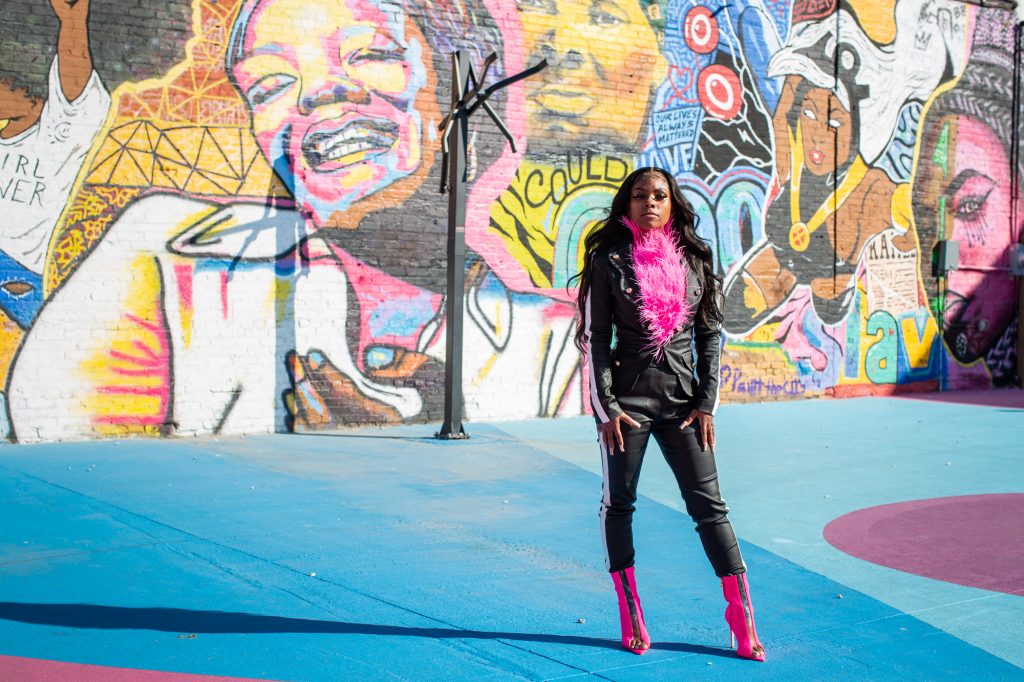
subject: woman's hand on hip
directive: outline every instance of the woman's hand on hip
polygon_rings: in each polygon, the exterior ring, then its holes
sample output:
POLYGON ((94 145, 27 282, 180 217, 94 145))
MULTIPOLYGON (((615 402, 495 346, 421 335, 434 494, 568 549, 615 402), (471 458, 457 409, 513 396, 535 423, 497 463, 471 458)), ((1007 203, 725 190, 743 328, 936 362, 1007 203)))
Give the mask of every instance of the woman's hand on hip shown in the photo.
POLYGON ((598 425, 598 429, 599 441, 608 448, 609 454, 613 455, 617 451, 624 451, 624 441, 622 433, 622 424, 635 428, 640 427, 640 424, 626 413, 623 413, 608 421, 598 425))
POLYGON ((713 453, 715 446, 715 433, 712 414, 697 409, 693 409, 680 426, 680 430, 684 429, 696 420, 697 422, 696 430, 698 431, 702 445, 702 451, 710 447, 713 453))

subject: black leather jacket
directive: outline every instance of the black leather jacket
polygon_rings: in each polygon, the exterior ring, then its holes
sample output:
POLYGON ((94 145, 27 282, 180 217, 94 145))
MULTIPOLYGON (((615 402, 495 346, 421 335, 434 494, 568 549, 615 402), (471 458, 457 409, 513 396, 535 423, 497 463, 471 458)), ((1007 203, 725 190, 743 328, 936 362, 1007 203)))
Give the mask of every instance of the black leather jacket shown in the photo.
MULTIPOLYGON (((591 403, 597 420, 605 422, 623 413, 615 397, 630 390, 643 370, 654 362, 654 352, 643 349, 649 340, 638 314, 639 290, 632 264, 632 241, 625 241, 593 254, 590 288, 584 313, 586 328, 584 339, 588 355, 591 403), (612 349, 613 328, 616 345, 612 349)), ((713 414, 717 408, 720 358, 720 331, 701 322, 695 313, 693 322, 676 333, 666 347, 665 361, 680 379, 682 387, 688 391, 696 409, 713 414), (696 373, 694 369, 694 349, 696 353, 696 373)), ((687 297, 695 312, 704 293, 703 279, 700 270, 688 264, 687 297)))

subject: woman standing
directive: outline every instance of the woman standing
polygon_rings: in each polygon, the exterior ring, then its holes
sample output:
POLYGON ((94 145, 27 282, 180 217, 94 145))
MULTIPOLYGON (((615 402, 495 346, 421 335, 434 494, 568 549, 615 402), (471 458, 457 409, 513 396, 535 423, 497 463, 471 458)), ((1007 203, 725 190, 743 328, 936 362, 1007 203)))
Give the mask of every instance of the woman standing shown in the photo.
POLYGON ((695 214, 671 174, 660 168, 638 168, 623 181, 612 202, 609 217, 586 237, 584 266, 580 274, 577 301, 581 317, 575 336, 589 370, 591 404, 596 418, 605 479, 600 517, 607 562, 618 595, 623 647, 640 655, 651 647, 634 578, 634 552, 631 527, 640 469, 649 438, 653 435, 673 472, 708 557, 722 584, 728 605, 725 616, 742 657, 763 661, 766 654, 757 637, 742 557, 719 490, 714 454, 715 439, 713 414, 717 406, 721 317, 718 278, 714 275, 711 248, 695 234, 695 214))

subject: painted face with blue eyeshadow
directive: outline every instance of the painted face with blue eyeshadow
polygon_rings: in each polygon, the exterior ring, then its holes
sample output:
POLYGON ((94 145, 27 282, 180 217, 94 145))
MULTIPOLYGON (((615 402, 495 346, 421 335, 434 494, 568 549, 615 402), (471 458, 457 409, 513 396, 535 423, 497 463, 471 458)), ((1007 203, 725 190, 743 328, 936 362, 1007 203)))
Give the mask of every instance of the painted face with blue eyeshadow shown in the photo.
POLYGON ((233 79, 251 107, 253 133, 263 153, 294 196, 298 206, 317 227, 355 227, 363 211, 350 210, 361 201, 416 172, 423 160, 423 113, 417 102, 434 97, 428 84, 429 58, 421 32, 396 3, 377 0, 258 0, 243 8, 246 23, 240 56, 231 65, 233 79))

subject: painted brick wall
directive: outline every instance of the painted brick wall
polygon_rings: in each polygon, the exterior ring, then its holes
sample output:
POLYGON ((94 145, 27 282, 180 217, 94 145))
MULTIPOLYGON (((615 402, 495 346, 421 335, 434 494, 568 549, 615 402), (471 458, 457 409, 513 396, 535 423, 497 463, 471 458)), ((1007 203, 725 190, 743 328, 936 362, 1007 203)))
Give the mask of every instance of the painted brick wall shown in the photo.
POLYGON ((579 269, 581 239, 602 216, 621 180, 640 164, 664 167, 681 182, 723 279, 724 325, 722 388, 724 401, 773 400, 1011 384, 1016 374, 1016 283, 1005 266, 1008 247, 1022 238, 1011 205, 1013 14, 949 0, 747 0, 725 4, 703 0, 179 0, 157 3, 146 0, 7 0, 0 24, 0 206, 0 372, 4 381, 2 430, 17 441, 133 435, 164 436, 336 428, 359 424, 438 420, 443 408, 446 198, 437 193, 442 170, 438 125, 448 105, 451 53, 467 49, 478 66, 491 51, 500 56, 491 77, 506 76, 547 57, 550 68, 502 93, 492 101, 519 143, 515 154, 481 111, 471 129, 464 385, 470 420, 578 415, 587 411, 569 279, 579 269), (940 239, 959 243, 961 269, 942 282, 931 276, 931 250, 940 239))

